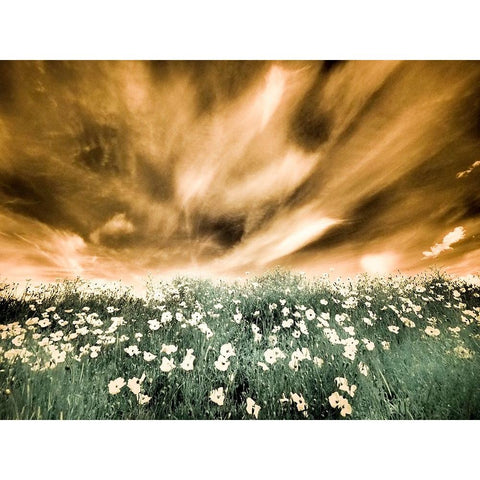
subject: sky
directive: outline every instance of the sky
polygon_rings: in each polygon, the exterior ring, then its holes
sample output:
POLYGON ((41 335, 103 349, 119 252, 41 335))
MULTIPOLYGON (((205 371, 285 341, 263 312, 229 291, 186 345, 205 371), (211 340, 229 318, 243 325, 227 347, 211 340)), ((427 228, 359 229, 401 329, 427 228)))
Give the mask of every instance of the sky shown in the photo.
POLYGON ((263 272, 277 266, 317 275, 327 271, 347 276, 362 272, 383 274, 399 272, 409 274, 438 266, 457 276, 480 273, 480 61, 352 61, 0 61, 0 278, 16 281, 81 277, 89 279, 136 281, 149 275, 167 277, 182 274, 198 276, 226 277, 263 272))

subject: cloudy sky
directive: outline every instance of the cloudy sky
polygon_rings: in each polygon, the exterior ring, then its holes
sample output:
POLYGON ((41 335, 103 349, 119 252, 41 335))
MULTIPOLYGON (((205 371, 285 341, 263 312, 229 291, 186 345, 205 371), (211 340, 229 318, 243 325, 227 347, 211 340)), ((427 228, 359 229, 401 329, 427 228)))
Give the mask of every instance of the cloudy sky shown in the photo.
POLYGON ((413 273, 435 265, 457 274, 479 273, 480 256, 480 62, 404 61, 290 62, 77 62, 0 62, 0 277, 15 280, 47 280, 76 276, 130 281, 152 275, 167 276, 185 272, 197 275, 228 276, 263 271, 277 265, 317 275, 331 269, 342 276, 363 271, 413 273))

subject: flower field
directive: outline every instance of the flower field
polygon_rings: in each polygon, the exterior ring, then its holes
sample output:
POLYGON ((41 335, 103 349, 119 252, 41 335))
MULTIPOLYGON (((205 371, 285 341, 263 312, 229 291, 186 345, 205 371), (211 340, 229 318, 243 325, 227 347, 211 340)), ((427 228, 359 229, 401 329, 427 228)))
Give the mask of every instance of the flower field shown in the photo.
POLYGON ((326 275, 317 279, 277 270, 260 277, 225 283, 180 277, 170 282, 148 282, 144 297, 136 297, 128 287, 101 286, 79 280, 28 287, 20 293, 16 284, 0 285, 0 419, 266 419, 480 419, 480 289, 477 276, 469 280, 452 277, 436 272, 414 276, 366 277, 332 280, 326 275))

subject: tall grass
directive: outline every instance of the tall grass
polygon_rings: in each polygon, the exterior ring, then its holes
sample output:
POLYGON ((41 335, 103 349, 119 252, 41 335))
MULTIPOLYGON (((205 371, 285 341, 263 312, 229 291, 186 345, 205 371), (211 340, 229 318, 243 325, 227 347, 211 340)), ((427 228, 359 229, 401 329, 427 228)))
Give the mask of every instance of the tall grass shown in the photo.
POLYGON ((414 276, 369 277, 365 275, 345 280, 333 280, 325 276, 315 279, 277 269, 265 275, 231 283, 181 277, 169 282, 147 282, 145 297, 136 297, 128 287, 105 287, 78 280, 26 288, 22 293, 15 284, 0 285, 0 419, 249 419, 480 419, 480 347, 480 286, 436 271, 414 276), (141 379, 139 396, 125 384, 118 393, 109 392, 109 383, 122 376, 126 384, 132 378, 141 379), (231 344, 234 351, 224 372, 215 365, 225 344, 231 344), (195 358, 192 371, 180 367, 190 348, 195 358), (223 405, 211 401, 211 393, 221 387, 224 395, 223 405), (168 372, 162 370, 163 358, 174 361, 175 368, 168 372), (268 354, 275 348, 285 356, 274 361, 268 354), (178 350, 162 354, 162 347, 173 345, 178 350), (136 346, 140 353, 130 356, 126 349, 136 346), (154 360, 145 360, 144 353, 153 354, 154 360), (334 399, 342 398, 340 406, 334 399))

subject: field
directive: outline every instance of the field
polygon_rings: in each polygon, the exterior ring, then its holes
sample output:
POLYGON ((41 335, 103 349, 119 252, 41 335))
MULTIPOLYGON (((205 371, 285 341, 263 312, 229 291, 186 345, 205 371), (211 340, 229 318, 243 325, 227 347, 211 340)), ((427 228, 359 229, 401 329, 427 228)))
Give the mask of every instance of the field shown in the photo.
POLYGON ((75 280, 28 287, 22 292, 16 284, 0 284, 0 419, 364 419, 480 419, 480 288, 477 276, 467 281, 434 271, 415 276, 369 277, 363 274, 352 279, 308 278, 303 275, 276 270, 262 276, 229 283, 178 277, 170 282, 147 282, 145 297, 136 297, 128 287, 106 286, 75 280))

